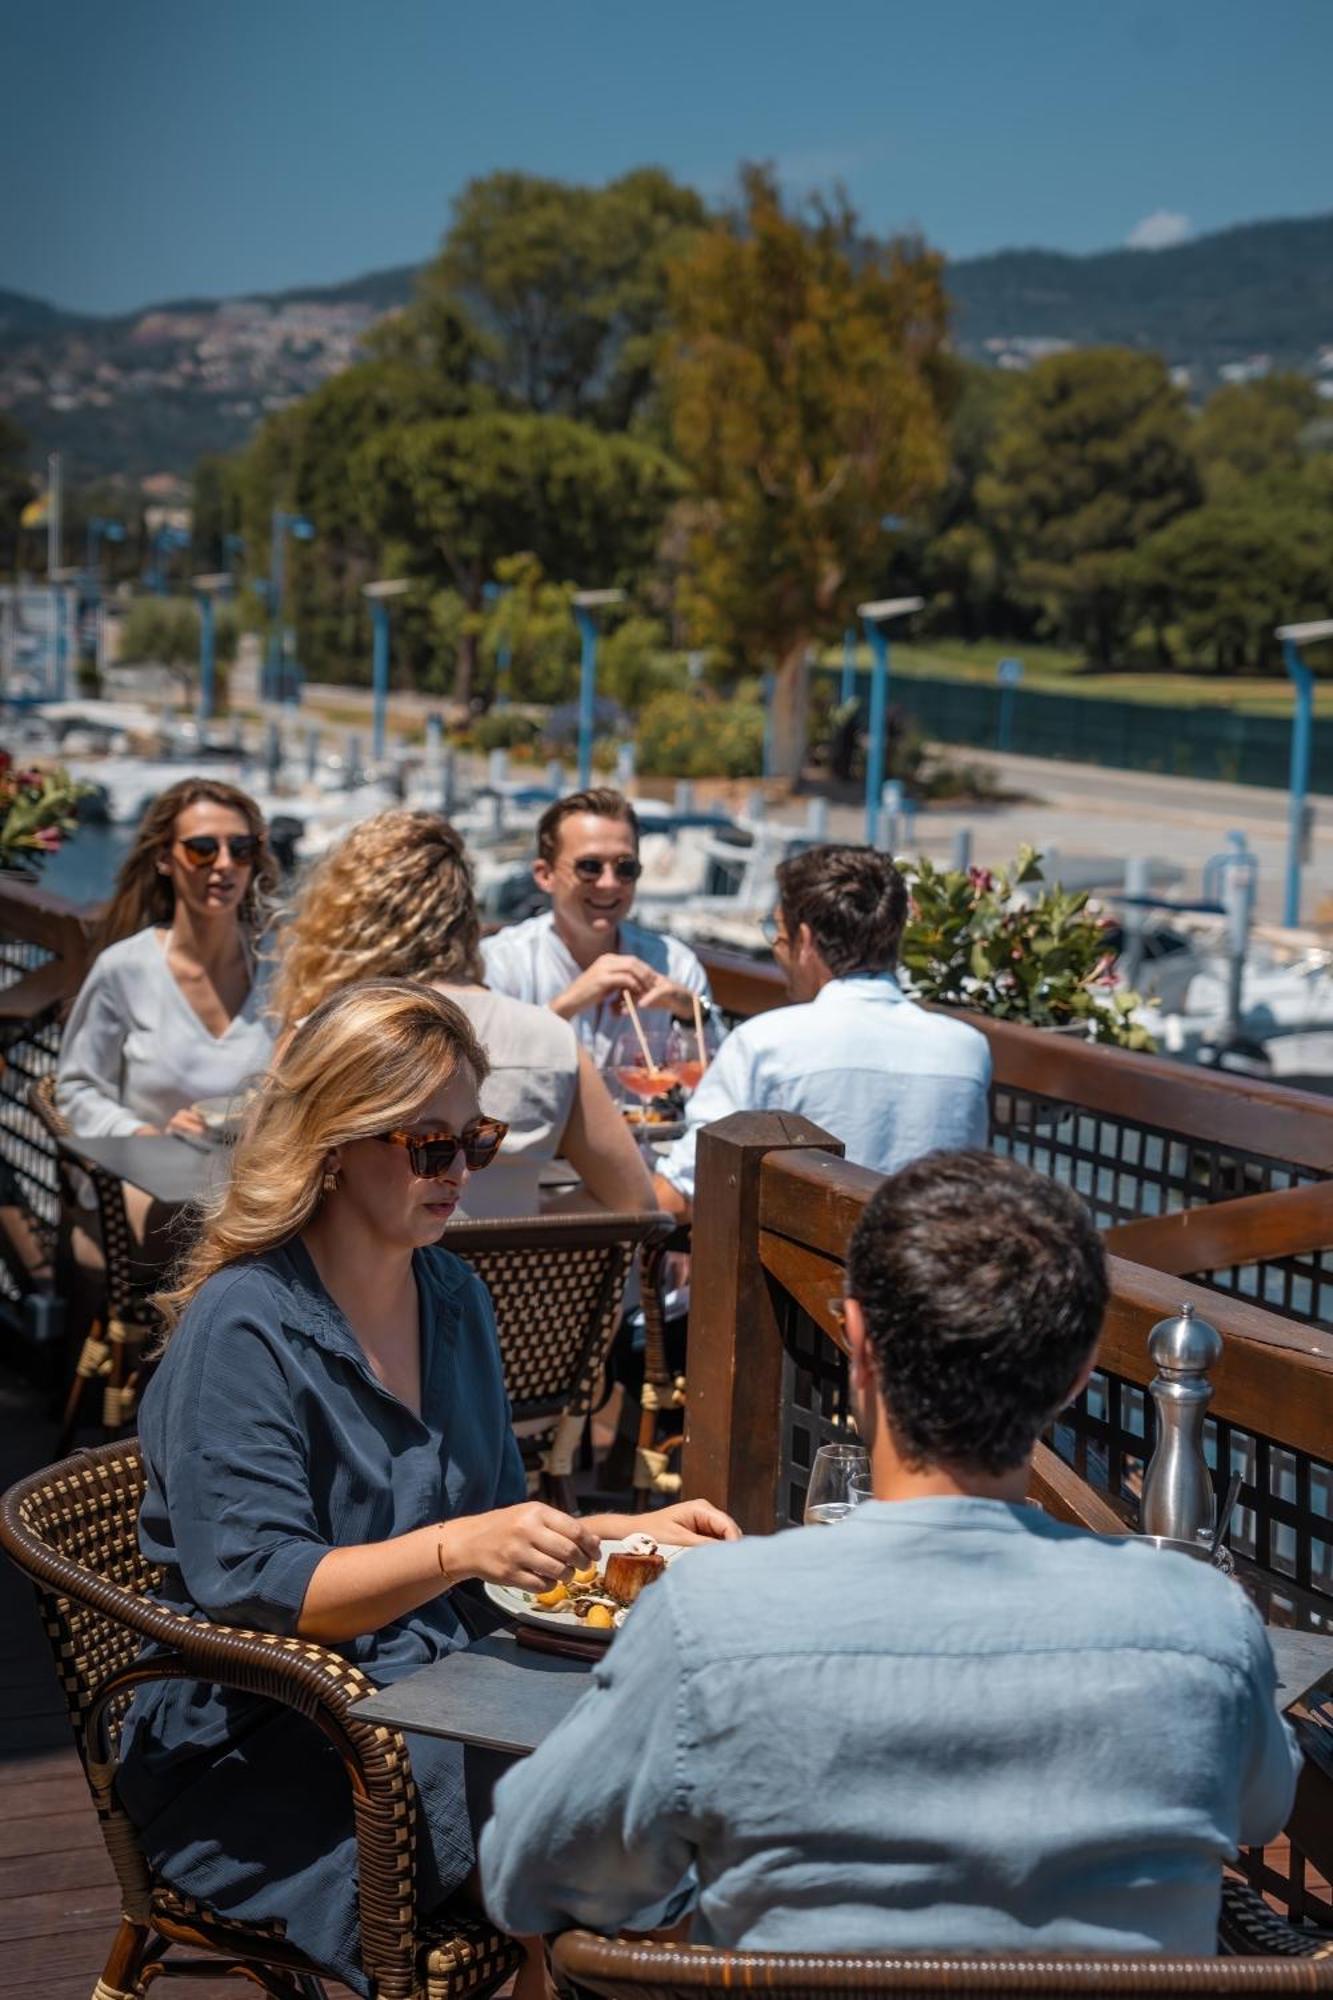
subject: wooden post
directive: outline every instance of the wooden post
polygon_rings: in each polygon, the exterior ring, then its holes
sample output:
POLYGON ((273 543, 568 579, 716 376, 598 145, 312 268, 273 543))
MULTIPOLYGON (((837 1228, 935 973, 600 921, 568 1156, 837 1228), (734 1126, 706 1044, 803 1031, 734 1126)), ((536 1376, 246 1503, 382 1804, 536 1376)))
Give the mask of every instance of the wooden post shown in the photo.
POLYGON ((732 1514, 747 1532, 771 1532, 776 1518, 783 1352, 774 1289, 759 1260, 760 1172, 765 1155, 777 1150, 816 1149, 841 1156, 842 1144, 805 1118, 784 1112, 739 1112, 703 1129, 699 1134, 694 1208, 688 1393, 683 1479, 685 1493, 706 1497, 732 1514))

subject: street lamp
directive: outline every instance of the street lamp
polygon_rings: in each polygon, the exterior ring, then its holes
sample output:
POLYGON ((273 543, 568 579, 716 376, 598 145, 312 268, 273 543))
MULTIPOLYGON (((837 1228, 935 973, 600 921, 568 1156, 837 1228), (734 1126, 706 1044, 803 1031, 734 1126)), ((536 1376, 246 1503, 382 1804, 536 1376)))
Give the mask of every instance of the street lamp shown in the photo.
POLYGON ((167 582, 164 565, 172 553, 188 548, 190 544, 190 535, 183 530, 168 524, 159 527, 152 538, 153 565, 148 574, 147 581, 150 589, 156 594, 165 594, 167 582))
POLYGON ((274 507, 271 519, 271 557, 268 590, 270 621, 266 681, 263 698, 272 701, 285 701, 290 697, 285 683, 283 634, 281 621, 284 584, 286 539, 289 534, 296 540, 309 541, 315 537, 315 527, 305 516, 274 507))
POLYGON ((190 580, 198 601, 201 624, 200 665, 200 685, 198 717, 201 724, 212 720, 215 712, 216 656, 215 608, 217 597, 230 593, 235 579, 230 572, 197 575, 190 580))
POLYGON ((596 661, 599 632, 598 613, 625 602, 625 591, 618 589, 579 591, 573 597, 574 616, 581 635, 581 662, 578 741, 578 788, 585 791, 591 785, 596 683, 596 661))
MULTIPOLYGON (((509 679, 512 663, 512 645, 507 629, 497 644, 496 655, 496 687, 494 705, 498 711, 509 706, 509 679)), ((512 590, 512 585, 490 580, 482 586, 483 601, 489 606, 493 607, 512 590)))
POLYGON ((117 520, 93 515, 88 521, 86 533, 86 568, 91 578, 96 574, 99 560, 99 543, 103 540, 114 543, 123 543, 126 538, 126 530, 123 524, 117 520))
POLYGON ((886 628, 891 621, 911 614, 923 608, 924 598, 912 597, 866 602, 857 607, 872 650, 872 671, 866 782, 866 842, 873 847, 876 841, 884 777, 885 743, 889 680, 889 648, 886 628))
POLYGON ((1333 638, 1333 619, 1276 627, 1276 636, 1282 641, 1285 667, 1296 691, 1291 735, 1289 817, 1283 924, 1294 928, 1300 921, 1301 883, 1313 725, 1314 677, 1299 651, 1301 644, 1333 638))
POLYGON ((390 630, 389 607, 391 601, 407 592, 411 585, 405 580, 379 580, 363 586, 363 593, 370 602, 373 628, 373 722, 372 755, 377 764, 384 759, 386 748, 386 726, 390 660, 390 630))

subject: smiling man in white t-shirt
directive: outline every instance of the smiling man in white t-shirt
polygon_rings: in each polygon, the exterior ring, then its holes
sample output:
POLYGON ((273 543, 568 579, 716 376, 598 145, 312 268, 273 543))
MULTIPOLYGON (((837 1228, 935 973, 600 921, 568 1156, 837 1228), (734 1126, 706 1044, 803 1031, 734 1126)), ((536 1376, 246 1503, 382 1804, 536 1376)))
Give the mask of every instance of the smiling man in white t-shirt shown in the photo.
POLYGON ((572 1023, 579 1040, 603 1064, 624 1018, 622 994, 629 991, 640 1009, 665 1010, 680 1020, 692 1020, 693 994, 709 1002, 708 978, 695 954, 678 939, 635 925, 628 919, 640 873, 638 820, 628 799, 606 787, 564 796, 547 809, 539 822, 533 876, 538 887, 552 898, 552 910, 503 930, 482 942, 487 985, 496 991, 548 1008, 572 1023))

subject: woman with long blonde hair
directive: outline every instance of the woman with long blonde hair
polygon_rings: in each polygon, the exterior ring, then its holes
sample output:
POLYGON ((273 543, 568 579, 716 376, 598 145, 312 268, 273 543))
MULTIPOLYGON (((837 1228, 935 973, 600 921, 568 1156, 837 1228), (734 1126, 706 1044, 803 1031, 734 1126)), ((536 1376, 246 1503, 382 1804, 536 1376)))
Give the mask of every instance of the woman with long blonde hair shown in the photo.
MULTIPOLYGON (((633 1533, 637 1517, 572 1517, 529 1499, 509 1419, 492 1311, 484 1285, 438 1241, 472 1174, 490 1167, 505 1133, 478 1105, 488 1062, 465 1015, 443 995, 404 980, 356 983, 324 1000, 290 1039, 246 1118, 229 1179, 162 1306, 172 1331, 142 1406, 139 1431, 147 1484, 138 1526, 142 1551, 163 1573, 158 1596, 178 1612, 330 1644, 384 1683, 469 1642, 459 1594, 479 1579, 536 1590, 597 1557, 601 1539, 633 1533)), ((331 1974, 366 1993, 358 1946, 352 1801, 337 1751, 285 1711, 211 1688, 167 1681, 135 1695, 122 1739, 118 1789, 157 1872, 176 1888, 247 1922, 282 1922, 287 1938, 331 1974)), ((457 1743, 408 1735, 419 1807, 418 1900, 422 1912, 469 1885, 482 1806, 457 1743)), ((703 1502, 654 1514, 653 1532, 667 1542, 732 1538, 735 1525, 703 1502)))
POLYGON ((653 1189, 638 1146, 570 1024, 546 1010, 489 990, 481 983, 480 928, 470 864, 462 838, 444 818, 429 811, 394 809, 358 823, 307 877, 283 935, 274 986, 274 1012, 287 1024, 300 1020, 328 995, 359 976, 410 978, 436 985, 464 1011, 487 1052, 491 1071, 481 1093, 484 1107, 508 1125, 508 1137, 497 1167, 464 1200, 472 1217, 532 1214, 539 1206, 539 1169, 557 1154, 573 1167, 592 1202, 611 1209, 640 1210, 654 1206, 653 1189))
POLYGON ((262 813, 247 793, 209 777, 189 777, 165 789, 149 807, 122 867, 100 931, 100 949, 75 1002, 62 1042, 56 1099, 77 1135, 90 1137, 173 1132, 194 1137, 205 1129, 195 1104, 235 1092, 270 1061, 273 1039, 257 969, 257 942, 277 873, 262 813))

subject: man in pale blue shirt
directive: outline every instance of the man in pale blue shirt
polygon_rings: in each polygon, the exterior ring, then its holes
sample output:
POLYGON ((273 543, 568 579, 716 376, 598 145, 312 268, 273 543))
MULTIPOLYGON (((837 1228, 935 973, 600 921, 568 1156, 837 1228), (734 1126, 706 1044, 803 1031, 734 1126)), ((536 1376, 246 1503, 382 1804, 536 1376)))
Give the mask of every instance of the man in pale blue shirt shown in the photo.
POLYGON ((745 1022, 728 1037, 687 1104, 687 1130, 667 1156, 655 1181, 659 1203, 681 1217, 692 1207, 698 1129, 738 1110, 782 1110, 802 1114, 843 1142, 847 1160, 888 1174, 930 1150, 987 1144, 990 1047, 982 1034, 961 1020, 926 1010, 905 996, 894 975, 907 908, 906 886, 890 858, 869 848, 825 846, 794 856, 779 867, 773 948, 794 1005, 768 1011, 745 1022))
POLYGON ((642 1595, 567 1721, 499 1784, 479 1852, 484 1894, 493 1919, 513 1933, 647 1927, 692 1906, 694 1942, 727 1947, 822 1952, 995 1949, 1033 1952, 1210 1954, 1215 1948, 1222 1864, 1277 1834, 1291 1810, 1299 1753, 1275 1706, 1275 1669, 1259 1617, 1238 1585, 1201 1560, 1064 1526, 1025 1502, 1034 1442, 1087 1380, 1108 1294, 1102 1249, 1086 1210, 1072 1193, 1011 1160, 977 1152, 931 1155, 886 1181, 866 1207, 851 1244, 844 1311, 857 1425, 870 1453, 873 1495, 832 1531, 811 1527, 684 1556, 642 1595))
POLYGON ((614 789, 598 788, 561 797, 544 812, 538 824, 534 882, 552 901, 551 910, 504 928, 482 942, 486 984, 499 993, 550 1009, 571 1023, 579 1040, 599 1066, 605 1066, 627 1019, 623 998, 628 992, 641 1010, 663 1010, 685 1023, 694 1020, 694 995, 708 1012, 711 1004, 706 973, 696 955, 680 939, 633 924, 629 916, 641 871, 638 818, 631 803, 614 789))

